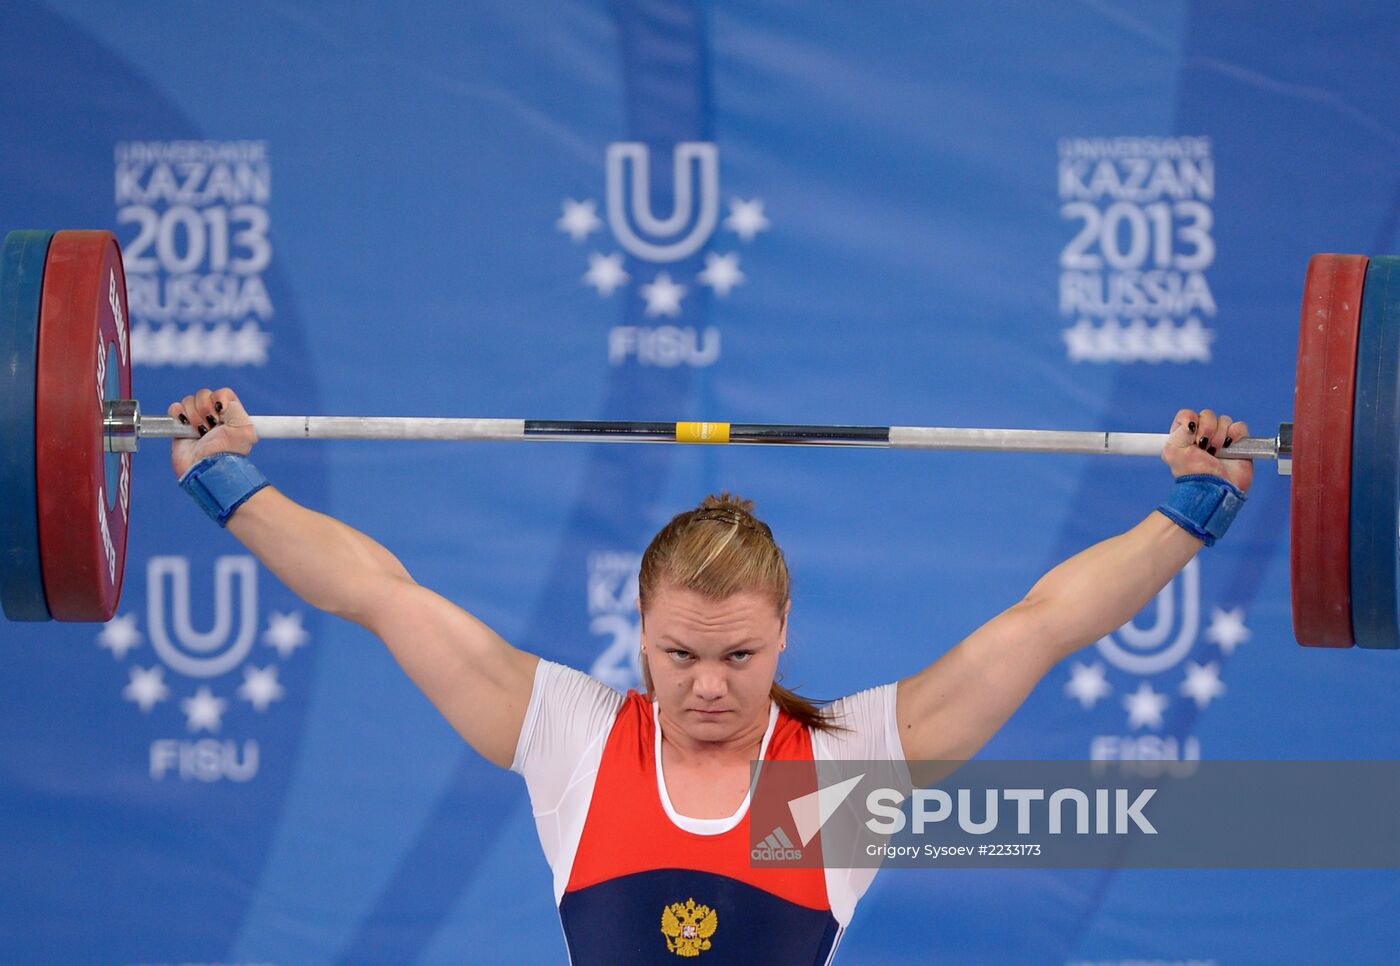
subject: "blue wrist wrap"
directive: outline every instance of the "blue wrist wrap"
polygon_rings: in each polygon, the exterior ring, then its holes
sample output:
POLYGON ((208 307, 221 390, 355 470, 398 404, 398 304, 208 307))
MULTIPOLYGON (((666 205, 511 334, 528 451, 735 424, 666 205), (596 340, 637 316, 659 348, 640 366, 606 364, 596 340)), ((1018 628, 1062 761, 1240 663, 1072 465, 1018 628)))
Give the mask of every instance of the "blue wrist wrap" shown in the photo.
POLYGON ((1207 546, 1213 545, 1217 539, 1225 534, 1246 498, 1242 490, 1221 477, 1208 474, 1188 474, 1176 478, 1175 484, 1167 499, 1156 509, 1187 531, 1204 540, 1207 546))
POLYGON ((221 452, 205 458, 189 468, 179 481, 179 485, 190 494, 206 513, 222 527, 226 527, 228 519, 252 495, 270 483, 246 456, 229 452, 221 452))

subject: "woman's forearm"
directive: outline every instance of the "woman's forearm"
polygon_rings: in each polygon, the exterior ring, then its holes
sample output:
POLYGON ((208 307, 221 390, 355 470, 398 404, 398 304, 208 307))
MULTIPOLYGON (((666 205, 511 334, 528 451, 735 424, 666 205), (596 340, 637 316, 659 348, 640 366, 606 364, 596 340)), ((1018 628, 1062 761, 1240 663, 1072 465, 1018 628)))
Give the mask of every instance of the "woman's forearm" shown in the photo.
POLYGON ((408 572, 394 555, 368 536, 324 514, 305 508, 269 485, 249 498, 230 519, 228 529, 307 604, 362 624, 368 623, 374 602, 392 583, 412 580, 408 572))
POLYGON ((1056 566, 1036 583, 1022 603, 1045 641, 1062 656, 1098 640, 1131 619, 1182 569, 1202 546, 1202 542, 1160 513, 1154 512, 1129 531, 1096 544, 1056 566))

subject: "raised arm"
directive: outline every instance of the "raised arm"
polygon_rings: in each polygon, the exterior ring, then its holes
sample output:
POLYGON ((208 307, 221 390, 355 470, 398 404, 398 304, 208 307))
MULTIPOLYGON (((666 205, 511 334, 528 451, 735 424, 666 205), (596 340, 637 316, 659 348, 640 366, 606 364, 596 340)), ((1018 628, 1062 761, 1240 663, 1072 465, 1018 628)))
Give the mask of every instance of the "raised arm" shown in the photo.
MULTIPOLYGON (((1095 641, 1132 619, 1202 547, 1203 541, 1156 510, 1129 531, 1096 544, 1050 570, 1019 602, 987 622, 931 665, 898 683, 897 714, 905 756, 910 760, 962 760, 973 756, 1015 711, 1050 668, 1074 651, 1095 641)), ((1252 463, 1247 460, 1219 460, 1217 450, 1248 434, 1247 425, 1209 411, 1178 411, 1162 456, 1177 477, 1197 473, 1223 477, 1243 491, 1252 483, 1252 463)))
MULTIPOLYGON (((515 648, 466 611, 417 583, 394 555, 368 536, 330 517, 303 507, 269 485, 253 494, 228 520, 228 530, 308 604, 367 627, 387 645, 398 663, 468 743, 492 763, 509 767, 530 696, 538 658, 515 648)), ((169 407, 169 415, 201 427, 200 439, 172 441, 172 464, 178 476, 205 458, 224 451, 246 455, 258 439, 250 419, 232 389, 204 390, 169 407)))

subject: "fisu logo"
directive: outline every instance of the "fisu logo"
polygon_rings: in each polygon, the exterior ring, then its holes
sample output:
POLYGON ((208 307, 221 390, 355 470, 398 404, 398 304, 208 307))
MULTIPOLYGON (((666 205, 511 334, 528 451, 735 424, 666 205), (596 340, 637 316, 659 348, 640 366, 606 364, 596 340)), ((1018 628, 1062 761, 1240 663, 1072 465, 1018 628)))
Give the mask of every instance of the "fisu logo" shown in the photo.
POLYGON ((251 781, 259 774, 260 750, 256 738, 227 738, 230 723, 240 732, 253 721, 242 708, 261 716, 288 696, 280 671, 311 638, 297 610, 271 612, 263 628, 258 591, 258 562, 247 556, 217 557, 211 584, 182 556, 156 556, 146 562, 146 630, 142 630, 137 612, 116 616, 98 632, 97 644, 125 666, 127 681, 121 696, 147 715, 162 707, 175 706, 185 717, 185 738, 159 738, 151 742, 148 768, 154 781, 176 776, 184 781, 251 781), (209 600, 214 612, 204 623, 195 604, 209 600), (267 650, 252 650, 259 639, 267 650), (146 651, 147 640, 155 654, 146 651))
POLYGON ((1064 693, 1090 712, 1101 700, 1114 698, 1116 688, 1124 689, 1108 706, 1119 705, 1126 713, 1127 736, 1098 736, 1092 743, 1092 758, 1199 758, 1199 741, 1190 735, 1180 747, 1175 736, 1144 735, 1141 739, 1133 736, 1142 731, 1162 733, 1174 714, 1178 725, 1191 720, 1192 714, 1203 711, 1227 692, 1221 677, 1225 659, 1251 635, 1244 623, 1243 608, 1212 607, 1208 623, 1203 620, 1201 563, 1193 558, 1163 589, 1140 615, 1096 642, 1101 661, 1090 657, 1072 660, 1064 693), (1197 648, 1202 639, 1219 650, 1197 648), (1109 674, 1110 666, 1125 674, 1109 674), (1179 679, 1174 670, 1184 663, 1179 679), (1185 709, 1194 704, 1194 713, 1185 709))
POLYGON ((674 262, 693 254, 710 239, 717 224, 719 204, 718 153, 715 144, 706 142, 679 142, 673 150, 673 210, 666 218, 658 218, 653 211, 651 196, 651 161, 647 146, 639 142, 619 142, 609 145, 606 156, 607 206, 609 225, 622 247, 636 257, 659 263, 674 262), (648 241, 634 230, 634 225, 653 239, 648 241), (631 168, 630 189, 628 193, 628 168, 631 168))
POLYGON ((287 696, 280 675, 283 665, 310 640, 300 612, 271 612, 260 636, 259 568, 251 556, 220 556, 213 563, 212 583, 194 572, 189 560, 182 556, 155 556, 146 563, 146 628, 143 634, 137 612, 117 616, 99 631, 96 643, 125 665, 128 681, 120 693, 146 715, 167 704, 177 707, 184 717, 185 738, 160 738, 149 745, 149 770, 151 779, 251 781, 258 773, 260 754, 258 740, 225 738, 231 714, 238 731, 251 722, 241 706, 260 716, 287 696), (202 600, 212 603, 212 614, 202 630, 194 605, 202 600), (144 649, 149 639, 155 660, 144 649), (259 639, 267 650, 253 651, 259 639), (180 677, 167 678, 167 670, 180 677))
POLYGON ((189 677, 210 678, 225 673, 242 663, 251 649, 257 633, 257 571, 254 558, 243 556, 224 556, 215 561, 214 621, 210 631, 196 631, 190 613, 190 567, 187 558, 175 556, 157 556, 148 563, 148 628, 155 651, 167 666, 189 677), (235 583, 237 587, 237 627, 235 631, 235 583), (167 584, 170 592, 167 606, 167 584))
POLYGON ((729 214, 721 219, 719 149, 713 142, 683 141, 669 146, 627 141, 610 144, 605 151, 605 222, 595 198, 565 199, 555 226, 578 244, 593 244, 589 236, 602 232, 597 249, 588 252, 588 267, 580 279, 605 299, 622 289, 626 299, 639 298, 645 318, 659 320, 655 325, 623 324, 610 330, 607 346, 609 362, 616 366, 633 361, 644 366, 712 366, 720 356, 720 329, 687 323, 703 306, 704 289, 722 300, 747 281, 734 240, 720 233, 728 232, 747 245, 770 226, 760 198, 729 198, 729 214))

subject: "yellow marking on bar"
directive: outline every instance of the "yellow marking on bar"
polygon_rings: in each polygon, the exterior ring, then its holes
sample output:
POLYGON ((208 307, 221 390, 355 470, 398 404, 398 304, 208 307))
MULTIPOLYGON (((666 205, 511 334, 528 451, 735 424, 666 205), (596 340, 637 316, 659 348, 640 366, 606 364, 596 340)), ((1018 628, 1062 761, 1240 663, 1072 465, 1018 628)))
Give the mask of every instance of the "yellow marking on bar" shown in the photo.
POLYGON ((728 443, 730 439, 730 424, 726 422, 677 422, 675 429, 675 438, 677 442, 690 443, 701 443, 724 444, 728 443))

